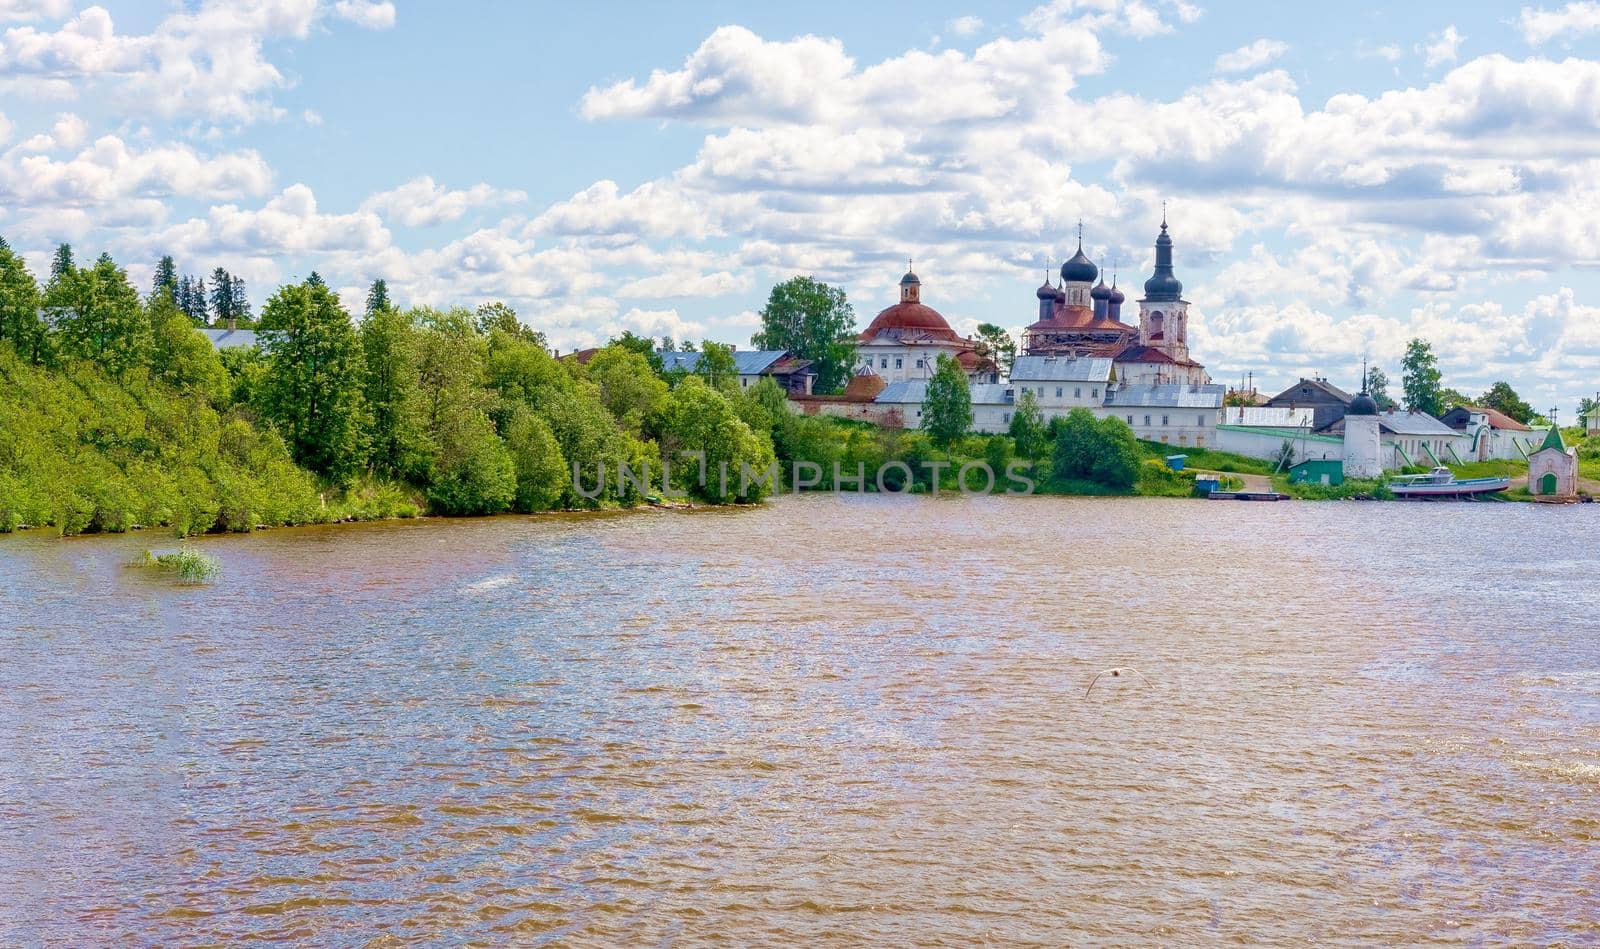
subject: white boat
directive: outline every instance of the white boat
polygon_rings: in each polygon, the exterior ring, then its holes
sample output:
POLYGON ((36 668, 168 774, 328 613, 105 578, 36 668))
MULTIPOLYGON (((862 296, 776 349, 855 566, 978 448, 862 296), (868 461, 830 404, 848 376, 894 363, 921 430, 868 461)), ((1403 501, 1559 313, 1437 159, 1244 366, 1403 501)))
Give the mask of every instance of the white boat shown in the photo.
POLYGON ((1388 488, 1399 498, 1442 499, 1471 498, 1506 491, 1510 486, 1510 477, 1494 477, 1457 480, 1452 472, 1446 467, 1436 467, 1426 474, 1400 476, 1389 483, 1388 488))

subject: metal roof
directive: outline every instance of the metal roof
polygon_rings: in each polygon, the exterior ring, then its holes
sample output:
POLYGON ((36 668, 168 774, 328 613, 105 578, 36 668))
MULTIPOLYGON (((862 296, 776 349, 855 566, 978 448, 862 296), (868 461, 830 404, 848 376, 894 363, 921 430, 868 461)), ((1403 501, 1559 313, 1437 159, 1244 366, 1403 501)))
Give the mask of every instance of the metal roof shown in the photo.
MULTIPOLYGON (((742 375, 754 375, 763 373, 788 353, 784 350, 759 351, 751 350, 746 351, 734 350, 733 356, 737 372, 742 375)), ((701 354, 697 352, 674 351, 660 351, 664 372, 678 369, 693 372, 697 367, 701 354)))
MULTIPOLYGON (((881 403, 906 404, 923 404, 926 400, 928 380, 908 380, 888 384, 874 401, 881 403)), ((1007 405, 1012 403, 1006 396, 1011 387, 1005 384, 982 383, 969 385, 972 405, 1007 405)))
POLYGON ((257 343, 257 333, 252 330, 229 329, 223 328, 201 328, 200 330, 208 339, 216 350, 237 347, 254 347, 257 343))
POLYGON ((1098 357, 1067 357, 1036 355, 1017 356, 1011 370, 1010 379, 1016 381, 1106 382, 1109 378, 1113 367, 1113 359, 1098 357))
POLYGON ((1108 407, 1164 407, 1217 409, 1222 407, 1226 387, 1222 385, 1147 384, 1126 386, 1110 393, 1104 404, 1108 407))

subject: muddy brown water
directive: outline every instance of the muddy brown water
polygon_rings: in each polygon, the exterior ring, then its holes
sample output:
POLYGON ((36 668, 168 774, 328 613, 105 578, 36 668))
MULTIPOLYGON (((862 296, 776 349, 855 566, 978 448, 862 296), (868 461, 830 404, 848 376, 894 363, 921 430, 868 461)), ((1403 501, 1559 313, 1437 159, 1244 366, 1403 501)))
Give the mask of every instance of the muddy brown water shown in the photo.
POLYGON ((1281 504, 1034 498, 809 498, 732 511, 439 521, 298 529, 192 541, 223 563, 218 581, 194 588, 123 566, 136 551, 177 547, 155 533, 99 538, 0 537, 0 944, 232 944, 262 938, 314 944, 845 944, 1600 941, 1600 506, 1281 504))

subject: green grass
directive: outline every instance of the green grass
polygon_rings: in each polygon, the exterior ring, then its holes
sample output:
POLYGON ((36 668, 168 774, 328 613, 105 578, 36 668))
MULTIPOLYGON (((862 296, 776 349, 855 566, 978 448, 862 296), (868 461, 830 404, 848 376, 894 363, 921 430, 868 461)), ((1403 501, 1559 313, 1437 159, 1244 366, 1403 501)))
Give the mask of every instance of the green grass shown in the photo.
POLYGON ((1474 461, 1463 464, 1449 466, 1458 479, 1498 477, 1514 477, 1526 474, 1528 464, 1523 460, 1510 461, 1500 460, 1474 461))
POLYGON ((1318 483, 1291 483, 1286 475, 1274 477, 1274 487, 1281 493, 1303 500, 1392 500, 1394 496, 1384 480, 1372 480, 1350 479, 1339 485, 1325 485, 1318 483))
POLYGON ((175 552, 158 555, 146 550, 141 557, 135 560, 130 566, 154 569, 173 574, 183 583, 194 584, 204 583, 214 579, 220 574, 220 564, 216 559, 206 554, 187 548, 183 548, 175 552))
POLYGON ((1169 444, 1140 440, 1141 447, 1150 457, 1163 458, 1170 455, 1181 454, 1186 456, 1186 467, 1227 473, 1239 473, 1269 475, 1273 473, 1273 462, 1265 460, 1207 448, 1188 446, 1174 446, 1169 444))

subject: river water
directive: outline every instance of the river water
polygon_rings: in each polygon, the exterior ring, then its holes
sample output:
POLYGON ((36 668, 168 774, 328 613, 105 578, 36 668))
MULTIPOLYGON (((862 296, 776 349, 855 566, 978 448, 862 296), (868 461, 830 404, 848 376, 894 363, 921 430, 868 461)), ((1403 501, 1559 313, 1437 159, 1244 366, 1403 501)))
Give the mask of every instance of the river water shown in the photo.
POLYGON ((136 551, 176 547, 168 537, 0 537, 0 944, 232 943, 269 937, 318 944, 844 944, 1600 941, 1600 506, 1203 503, 1146 499, 807 497, 742 510, 412 522, 296 529, 192 541, 224 565, 216 583, 192 587, 123 566, 136 551))

